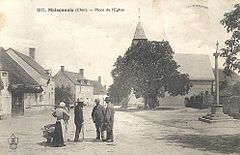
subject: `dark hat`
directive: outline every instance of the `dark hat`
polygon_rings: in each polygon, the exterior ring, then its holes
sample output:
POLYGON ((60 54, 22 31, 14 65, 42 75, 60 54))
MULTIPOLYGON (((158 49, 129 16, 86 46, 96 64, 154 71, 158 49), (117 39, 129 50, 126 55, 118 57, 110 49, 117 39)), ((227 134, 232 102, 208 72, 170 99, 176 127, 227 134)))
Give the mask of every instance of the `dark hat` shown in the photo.
POLYGON ((95 100, 96 103, 100 103, 100 99, 98 98, 96 99, 95 100))
POLYGON ((77 102, 79 102, 83 103, 84 102, 82 98, 79 99, 78 97, 77 102))
POLYGON ((110 98, 108 97, 107 96, 104 100, 104 101, 109 102, 110 102, 110 98))

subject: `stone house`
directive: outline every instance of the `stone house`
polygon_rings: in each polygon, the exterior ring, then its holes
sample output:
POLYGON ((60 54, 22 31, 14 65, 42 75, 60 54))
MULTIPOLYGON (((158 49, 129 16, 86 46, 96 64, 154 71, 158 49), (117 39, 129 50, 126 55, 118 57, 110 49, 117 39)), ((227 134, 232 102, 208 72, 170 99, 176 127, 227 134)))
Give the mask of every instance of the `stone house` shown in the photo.
POLYGON ((1 77, 4 87, 1 91, 1 101, 0 108, 3 112, 1 113, 7 114, 18 115, 22 115, 29 109, 35 107, 50 106, 54 105, 54 82, 51 76, 48 71, 47 71, 34 60, 35 56, 35 48, 30 48, 29 50, 30 56, 21 53, 13 49, 4 50, 2 47, 0 50, 0 73, 1 77))
POLYGON ((58 87, 63 87, 61 86, 69 87, 71 88, 71 92, 73 96, 73 100, 75 101, 79 98, 83 98, 85 102, 89 102, 86 104, 91 105, 95 104, 94 103, 94 99, 99 98, 106 94, 106 89, 102 86, 101 82, 101 78, 99 75, 98 80, 99 81, 91 80, 85 78, 84 73, 84 69, 79 69, 79 71, 78 73, 67 71, 66 71, 64 66, 61 66, 61 68, 59 72, 54 76, 55 86, 58 87))
MULTIPOLYGON (((97 98, 101 100, 101 102, 104 102, 104 99, 107 93, 106 89, 106 85, 102 85, 101 80, 101 76, 98 76, 98 80, 90 80, 90 83, 93 88, 93 98, 95 99, 97 98)), ((96 103, 92 102, 89 104, 93 105, 96 103)))

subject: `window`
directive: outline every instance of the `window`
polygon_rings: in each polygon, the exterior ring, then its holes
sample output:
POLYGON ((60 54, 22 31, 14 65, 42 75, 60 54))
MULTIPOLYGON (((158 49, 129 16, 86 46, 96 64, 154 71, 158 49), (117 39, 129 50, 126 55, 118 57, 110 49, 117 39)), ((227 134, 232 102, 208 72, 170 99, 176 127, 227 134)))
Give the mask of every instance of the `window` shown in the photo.
POLYGON ((40 95, 40 102, 42 102, 44 97, 42 96, 44 95, 40 95))
POLYGON ((2 77, 3 77, 7 76, 7 72, 2 72, 2 77))

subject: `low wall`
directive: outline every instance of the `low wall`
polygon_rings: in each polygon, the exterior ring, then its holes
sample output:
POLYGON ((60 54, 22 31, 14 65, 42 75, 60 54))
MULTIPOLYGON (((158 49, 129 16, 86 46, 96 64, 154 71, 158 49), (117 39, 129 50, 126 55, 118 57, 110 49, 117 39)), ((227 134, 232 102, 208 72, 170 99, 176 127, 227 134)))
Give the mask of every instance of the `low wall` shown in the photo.
POLYGON ((24 115, 30 115, 34 113, 36 113, 47 110, 53 110, 54 108, 54 106, 50 105, 36 105, 34 106, 28 107, 28 108, 24 110, 24 115))
POLYGON ((229 115, 234 117, 236 118, 240 118, 240 96, 233 96, 229 97, 221 98, 222 99, 223 111, 225 114, 229 114, 229 115))

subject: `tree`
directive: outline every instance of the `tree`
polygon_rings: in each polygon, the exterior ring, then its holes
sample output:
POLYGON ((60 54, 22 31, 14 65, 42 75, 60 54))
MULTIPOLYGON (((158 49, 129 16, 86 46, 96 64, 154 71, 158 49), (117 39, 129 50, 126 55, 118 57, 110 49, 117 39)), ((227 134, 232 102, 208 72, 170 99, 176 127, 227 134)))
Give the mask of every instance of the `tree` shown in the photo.
POLYGON ((130 88, 127 88, 122 85, 122 83, 114 81, 112 85, 110 85, 108 91, 107 95, 109 96, 111 100, 114 104, 119 105, 121 103, 122 103, 122 107, 125 108, 127 108, 128 104, 122 101, 124 101, 124 98, 128 98, 128 97, 130 93, 130 88))
POLYGON ((127 71, 124 64, 124 60, 122 56, 119 56, 116 61, 114 65, 115 68, 112 70, 111 74, 113 78, 113 84, 109 86, 108 92, 107 96, 108 95, 115 104, 119 104, 122 103, 122 107, 126 108, 128 104, 122 101, 129 96, 131 89, 130 84, 129 86, 129 82, 127 79, 127 71))
POLYGON ((60 102, 65 102, 67 106, 72 102, 73 102, 73 97, 70 86, 67 86, 67 87, 63 85, 61 87, 57 86, 56 88, 55 86, 55 101, 57 106, 60 102))
POLYGON ((233 71, 237 70, 239 74, 240 70, 240 59, 236 57, 240 51, 240 43, 239 45, 240 37, 240 4, 236 4, 234 7, 234 10, 224 14, 224 18, 219 22, 226 28, 227 32, 228 33, 232 33, 231 38, 225 41, 225 47, 221 49, 221 53, 220 56, 225 58, 225 62, 224 64, 225 68, 224 70, 227 75, 231 75, 233 73, 230 71, 233 71))
POLYGON ((133 88, 134 93, 136 97, 143 97, 146 105, 148 105, 150 109, 155 108, 157 104, 157 97, 162 95, 164 92, 168 92, 171 96, 182 95, 187 94, 191 86, 189 78, 187 74, 182 74, 177 71, 178 65, 173 59, 173 55, 174 53, 170 45, 167 41, 155 42, 157 41, 140 41, 137 45, 132 44, 123 57, 119 58, 115 64, 115 68, 112 72, 113 79, 121 79, 119 83, 123 83, 130 88, 133 88))

